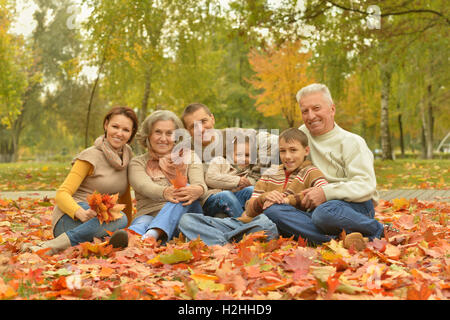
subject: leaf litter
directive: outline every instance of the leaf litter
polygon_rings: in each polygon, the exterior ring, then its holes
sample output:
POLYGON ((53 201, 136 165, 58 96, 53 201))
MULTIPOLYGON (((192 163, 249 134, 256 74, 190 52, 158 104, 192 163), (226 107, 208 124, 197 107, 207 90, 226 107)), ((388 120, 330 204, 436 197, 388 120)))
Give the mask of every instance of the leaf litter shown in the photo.
POLYGON ((53 199, 42 199, 20 198, 16 200, 0 199, 0 299, 225 299, 420 299, 447 300, 450 296, 450 262, 448 217, 450 206, 448 202, 427 202, 414 199, 395 199, 391 202, 381 200, 376 209, 376 219, 383 223, 392 223, 400 232, 388 239, 376 239, 368 243, 367 248, 360 252, 344 249, 342 240, 337 239, 316 247, 308 247, 303 239, 279 238, 267 242, 262 232, 246 235, 240 242, 223 245, 207 246, 199 239, 187 242, 181 236, 163 246, 152 239, 142 240, 139 235, 128 229, 129 245, 126 249, 116 249, 99 239, 77 245, 53 256, 47 256, 44 249, 33 253, 20 251, 22 244, 28 242, 35 244, 52 238, 51 229, 51 215, 54 203, 53 199))

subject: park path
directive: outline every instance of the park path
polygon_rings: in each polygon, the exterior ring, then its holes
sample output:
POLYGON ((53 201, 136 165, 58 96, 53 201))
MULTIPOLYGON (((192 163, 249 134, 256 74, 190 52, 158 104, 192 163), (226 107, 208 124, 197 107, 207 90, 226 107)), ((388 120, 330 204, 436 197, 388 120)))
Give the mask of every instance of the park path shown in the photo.
MULTIPOLYGON (((379 191, 380 199, 387 200, 391 200, 397 198, 407 198, 405 199, 417 198, 418 200, 435 201, 441 201, 450 202, 450 190, 441 190, 419 189, 411 189, 409 190, 383 190, 379 191)), ((54 198, 56 191, 0 191, 0 198, 16 200, 20 197, 32 197, 42 199, 45 197, 54 198)), ((132 190, 132 197, 134 197, 134 193, 132 190)))

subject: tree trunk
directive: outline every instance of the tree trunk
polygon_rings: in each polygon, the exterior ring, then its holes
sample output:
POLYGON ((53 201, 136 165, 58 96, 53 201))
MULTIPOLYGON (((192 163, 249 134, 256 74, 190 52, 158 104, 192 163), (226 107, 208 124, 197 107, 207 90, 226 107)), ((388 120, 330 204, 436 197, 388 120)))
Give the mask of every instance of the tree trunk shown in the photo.
MULTIPOLYGON (((141 107, 138 111, 138 115, 139 123, 141 123, 144 121, 148 114, 148 107, 149 99, 151 91, 151 76, 152 70, 150 66, 146 71, 145 73, 145 77, 144 92, 142 100, 141 107)), ((137 154, 140 154, 144 152, 141 145, 137 143, 136 144, 136 140, 134 140, 133 149, 135 149, 137 154)))
MULTIPOLYGON (((402 120, 402 114, 403 113, 399 112, 398 117, 399 132, 400 138, 399 136, 400 142, 401 154, 403 158, 405 155, 404 138, 402 120)), ((397 106, 397 110, 400 110, 400 105, 398 102, 397 106)))
POLYGON ((3 163, 8 163, 13 161, 14 150, 13 148, 11 136, 12 132, 5 127, 5 126, 0 124, 0 162, 3 163))
MULTIPOLYGON (((423 120, 422 118, 421 131, 421 157, 422 159, 426 159, 426 145, 425 130, 423 120)), ((423 112, 421 110, 421 118, 423 112)))
POLYGON ((141 117, 140 121, 142 122, 147 116, 148 110, 148 104, 151 91, 151 75, 152 71, 150 66, 149 69, 146 70, 145 74, 145 78, 144 93, 141 106, 141 114, 140 112, 141 117))
POLYGON ((428 86, 428 95, 427 99, 428 101, 426 114, 427 118, 427 126, 426 126, 428 131, 427 148, 427 159, 432 159, 433 157, 433 136, 434 118, 433 114, 432 95, 432 84, 431 84, 429 85, 428 86))
POLYGON ((381 90, 381 117, 380 121, 381 137, 382 159, 385 160, 392 160, 392 149, 390 136, 389 123, 389 105, 390 85, 391 75, 390 71, 386 70, 382 66, 381 71, 381 81, 382 85, 381 90))
POLYGON ((432 159, 433 155, 432 127, 432 104, 431 100, 432 100, 431 94, 432 90, 431 85, 427 85, 427 96, 420 104, 420 112, 422 123, 422 158, 427 159, 432 159))
POLYGON ((104 64, 106 60, 106 48, 105 50, 98 71, 97 76, 92 89, 89 102, 88 107, 86 118, 85 139, 85 147, 86 149, 89 145, 88 140, 89 127, 90 115, 92 107, 92 105, 96 89, 98 85, 99 80, 102 70, 104 64))

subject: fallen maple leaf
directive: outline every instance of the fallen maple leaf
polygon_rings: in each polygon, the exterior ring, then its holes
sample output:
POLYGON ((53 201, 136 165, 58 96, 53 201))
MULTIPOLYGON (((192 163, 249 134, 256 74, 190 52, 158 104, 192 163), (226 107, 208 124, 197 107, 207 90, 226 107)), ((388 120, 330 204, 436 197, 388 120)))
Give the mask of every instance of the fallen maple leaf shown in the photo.
POLYGON ((432 292, 432 290, 424 283, 423 283, 418 291, 415 287, 410 287, 407 292, 407 300, 427 300, 430 296, 432 292))
POLYGON ((393 208, 396 210, 405 209, 409 206, 409 201, 407 199, 403 198, 397 199, 399 198, 396 198, 392 200, 393 204, 393 208))
POLYGON ((170 180, 170 181, 175 188, 176 189, 178 189, 187 185, 187 176, 181 172, 177 167, 175 170, 176 173, 175 178, 170 180))
POLYGON ((284 260, 286 264, 286 269, 294 271, 294 276, 295 280, 297 280, 308 273, 310 265, 312 264, 312 262, 309 258, 304 256, 301 252, 297 251, 296 251, 294 255, 295 256, 287 256, 284 260))
POLYGON ((188 261, 192 258, 192 254, 190 250, 184 249, 174 249, 172 253, 159 255, 148 261, 148 263, 156 263, 160 262, 166 264, 173 264, 181 262, 188 261))

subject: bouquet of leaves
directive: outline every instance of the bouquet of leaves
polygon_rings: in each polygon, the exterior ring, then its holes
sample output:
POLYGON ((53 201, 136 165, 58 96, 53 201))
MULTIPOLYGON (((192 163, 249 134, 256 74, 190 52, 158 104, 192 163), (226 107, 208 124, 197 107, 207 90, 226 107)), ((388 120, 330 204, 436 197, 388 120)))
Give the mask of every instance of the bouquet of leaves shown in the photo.
POLYGON ((100 223, 106 222, 106 223, 120 219, 122 215, 121 212, 126 206, 123 204, 117 204, 118 198, 118 193, 113 195, 105 194, 101 194, 94 190, 94 193, 88 196, 87 199, 89 205, 91 209, 97 212, 97 216, 100 223))

